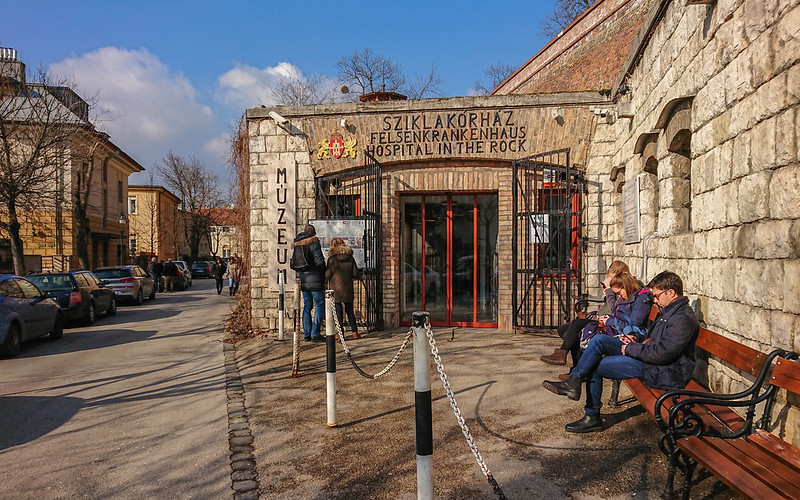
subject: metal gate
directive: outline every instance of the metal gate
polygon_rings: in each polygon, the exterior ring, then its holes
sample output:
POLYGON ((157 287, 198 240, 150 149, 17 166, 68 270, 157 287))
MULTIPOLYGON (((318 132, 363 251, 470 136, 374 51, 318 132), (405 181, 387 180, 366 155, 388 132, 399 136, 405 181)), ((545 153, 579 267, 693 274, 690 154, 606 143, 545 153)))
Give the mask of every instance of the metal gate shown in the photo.
POLYGON ((514 187, 513 198, 514 217, 513 222, 513 324, 515 328, 554 328, 572 318, 576 301, 581 295, 581 271, 583 259, 581 198, 584 191, 583 173, 570 168, 570 149, 561 149, 516 160, 513 164, 514 187))
POLYGON ((319 219, 340 219, 363 220, 365 227, 363 242, 365 267, 362 271, 361 286, 355 285, 354 307, 359 324, 369 331, 383 329, 383 307, 381 261, 382 249, 381 220, 382 192, 381 177, 382 173, 381 166, 369 152, 364 151, 364 168, 324 176, 316 178, 317 212, 319 219))

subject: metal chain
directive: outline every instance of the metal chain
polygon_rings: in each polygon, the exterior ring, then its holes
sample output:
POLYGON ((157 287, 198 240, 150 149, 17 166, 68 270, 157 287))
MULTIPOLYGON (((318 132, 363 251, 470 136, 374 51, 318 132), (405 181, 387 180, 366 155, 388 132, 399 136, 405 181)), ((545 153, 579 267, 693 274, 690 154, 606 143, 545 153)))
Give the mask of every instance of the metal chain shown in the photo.
POLYGON ((469 430, 468 426, 456 401, 446 374, 434 339, 432 330, 428 321, 426 324, 426 334, 433 358, 435 362, 448 399, 453 410, 458 423, 475 458, 482 472, 495 493, 500 500, 508 500, 501 488, 491 473, 482 456, 469 430))
POLYGON ((409 343, 413 335, 413 330, 410 328, 405 338, 398 351, 388 365, 380 371, 373 375, 366 372, 358 366, 351 353, 347 345, 340 325, 336 314, 333 314, 335 329, 341 343, 344 351, 357 373, 368 379, 375 379, 387 374, 397 362, 409 343))

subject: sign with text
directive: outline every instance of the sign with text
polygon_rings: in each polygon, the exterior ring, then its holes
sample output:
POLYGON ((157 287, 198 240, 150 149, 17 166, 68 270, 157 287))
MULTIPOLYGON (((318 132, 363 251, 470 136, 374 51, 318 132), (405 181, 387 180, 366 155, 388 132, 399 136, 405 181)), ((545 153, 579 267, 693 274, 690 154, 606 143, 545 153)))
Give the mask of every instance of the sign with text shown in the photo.
POLYGON ((264 194, 267 200, 267 213, 264 217, 267 228, 267 240, 265 249, 269 249, 269 258, 267 262, 270 290, 279 291, 278 277, 280 270, 287 269, 287 282, 293 281, 293 274, 288 272, 294 233, 296 226, 296 175, 297 167, 294 159, 282 159, 267 166, 267 180, 264 184, 264 194))
POLYGON ((637 176, 624 184, 622 190, 623 231, 623 238, 625 244, 641 242, 640 208, 639 199, 639 177, 637 176))
POLYGON ((377 159, 393 160, 411 156, 456 156, 513 153, 524 157, 528 152, 528 127, 518 122, 514 109, 505 110, 481 110, 389 115, 383 117, 377 130, 367 133, 365 149, 377 159))

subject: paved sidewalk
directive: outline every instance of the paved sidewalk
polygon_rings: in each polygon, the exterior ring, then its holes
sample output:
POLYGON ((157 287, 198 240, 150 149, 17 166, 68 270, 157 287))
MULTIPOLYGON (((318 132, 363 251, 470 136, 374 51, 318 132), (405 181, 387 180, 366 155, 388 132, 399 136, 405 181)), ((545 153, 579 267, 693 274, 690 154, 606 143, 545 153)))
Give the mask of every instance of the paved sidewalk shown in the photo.
MULTIPOLYGON (((541 387, 541 380, 554 378, 566 368, 545 365, 537 358, 559 346, 555 333, 507 334, 485 329, 456 329, 453 341, 449 341, 451 329, 433 330, 451 387, 485 461, 509 499, 591 499, 659 499, 666 473, 666 461, 657 446, 659 432, 644 410, 633 401, 617 409, 602 408, 607 429, 601 433, 578 435, 564 432, 564 425, 583 416, 583 404, 554 395, 541 387)), ((243 340, 235 346, 249 414, 262 499, 416 499, 413 368, 412 343, 392 371, 378 380, 368 380, 355 373, 339 344, 337 350, 337 382, 338 428, 326 427, 325 343, 300 342, 302 378, 291 378, 291 334, 280 343, 274 337, 243 340)), ((435 498, 458 499, 495 499, 457 424, 436 371, 433 366, 434 464, 435 498)), ((407 329, 374 333, 360 340, 346 340, 360 366, 370 374, 381 370, 399 349, 407 329)), ((695 498, 736 498, 712 478, 693 490, 695 498)), ((623 385, 621 399, 629 396, 623 385)))

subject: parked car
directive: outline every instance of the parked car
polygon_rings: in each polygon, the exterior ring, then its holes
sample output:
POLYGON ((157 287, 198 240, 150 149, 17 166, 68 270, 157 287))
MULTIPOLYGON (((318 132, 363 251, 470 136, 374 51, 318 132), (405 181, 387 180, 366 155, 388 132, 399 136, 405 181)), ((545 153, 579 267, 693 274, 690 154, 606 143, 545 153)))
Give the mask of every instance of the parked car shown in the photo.
POLYGON ((197 261, 192 264, 191 270, 192 278, 211 278, 211 267, 212 263, 207 261, 197 261))
POLYGON ((191 287, 192 283, 192 273, 188 265, 185 261, 179 260, 175 260, 177 261, 173 261, 178 267, 182 273, 185 279, 186 284, 183 289, 191 287))
POLYGON ((65 319, 81 321, 86 324, 92 324, 95 320, 97 314, 115 315, 117 307, 114 291, 107 287, 89 270, 76 271, 53 273, 46 273, 29 275, 27 279, 35 285, 49 297, 56 301, 64 313, 65 319))
POLYGON ((141 305, 145 297, 151 300, 155 299, 156 291, 155 282, 140 266, 134 265, 127 265, 125 266, 114 266, 99 268, 95 271, 96 275, 111 289, 113 290, 120 302, 126 302, 141 305))
POLYGON ((33 284, 20 276, 10 275, 2 275, 0 279, 0 355, 11 357, 15 356, 20 352, 23 341, 49 334, 51 339, 58 339, 63 335, 64 315, 57 303, 46 295, 33 284))

